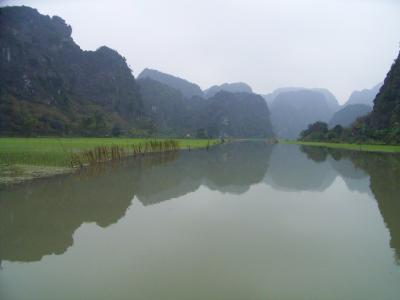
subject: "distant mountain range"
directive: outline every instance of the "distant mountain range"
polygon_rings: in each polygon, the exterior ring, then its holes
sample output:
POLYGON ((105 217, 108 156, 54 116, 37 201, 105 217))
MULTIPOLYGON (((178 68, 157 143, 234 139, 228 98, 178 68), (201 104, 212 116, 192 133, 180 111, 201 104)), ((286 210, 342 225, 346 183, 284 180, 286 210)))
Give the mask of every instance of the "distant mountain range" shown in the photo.
POLYGON ((349 105, 346 105, 341 109, 334 114, 332 118, 329 122, 329 127, 332 128, 337 125, 341 125, 343 127, 349 127, 358 118, 366 115, 372 111, 372 107, 368 105, 362 104, 353 104, 349 105))
POLYGON ((372 111, 374 104, 374 100, 379 91, 383 84, 381 83, 376 85, 370 89, 365 89, 361 91, 354 91, 349 98, 345 104, 335 113, 327 125, 331 128, 337 125, 341 125, 343 127, 349 127, 359 118, 368 115, 372 111))
POLYGON ((371 89, 367 89, 353 92, 349 99, 345 104, 341 106, 335 96, 329 90, 321 88, 308 89, 300 87, 290 87, 280 88, 271 93, 263 96, 271 109, 272 123, 277 136, 281 138, 293 139, 297 139, 301 131, 307 128, 308 125, 317 121, 327 122, 332 127, 339 124, 345 127, 349 126, 360 117, 366 115, 372 110, 373 102, 382 84, 379 84, 371 89))
POLYGON ((389 74, 396 79, 377 85, 371 89, 353 92, 346 104, 341 107, 336 98, 329 90, 320 88, 308 89, 300 87, 289 87, 277 89, 272 94, 258 96, 247 83, 240 82, 215 85, 204 91, 196 84, 175 76, 152 69, 144 69, 136 80, 123 57, 114 50, 104 46, 94 51, 83 51, 71 38, 72 29, 60 18, 41 15, 37 10, 27 7, 2 7, 0 11, 0 135, 74 135, 97 136, 118 135, 145 136, 150 135, 216 137, 222 136, 267 138, 275 135, 281 138, 294 139, 311 123, 321 121, 328 123, 331 127, 336 125, 349 126, 360 117, 369 114, 375 99, 375 106, 368 123, 374 128, 396 127, 399 106, 391 100, 397 98, 396 65, 389 74))
MULTIPOLYGON (((332 122, 331 126, 338 123, 344 123, 348 128, 336 126, 330 130, 326 124, 319 122, 311 124, 301 134, 301 140, 345 142, 350 143, 372 143, 395 144, 400 144, 400 53, 387 75, 383 84, 379 89, 379 85, 370 90, 354 93, 348 102, 353 103, 357 101, 365 103, 369 103, 377 90, 380 89, 373 102, 373 108, 365 104, 346 105, 340 113, 340 117, 341 121, 332 122), (349 121, 355 118, 354 122, 349 121), (372 112, 368 113, 372 108, 372 112)), ((340 119, 338 114, 335 119, 340 119)))
POLYGON ((329 121, 333 114, 333 113, 323 93, 314 90, 300 89, 282 92, 277 94, 276 98, 272 101, 271 108, 271 117, 274 130, 277 136, 281 138, 292 139, 297 139, 301 131, 307 128, 308 124, 318 121, 329 121))
POLYGON ((268 107, 261 97, 252 93, 250 88, 244 84, 226 84, 207 90, 207 99, 199 86, 186 80, 151 69, 145 69, 136 81, 124 58, 115 51, 106 47, 101 47, 95 51, 83 51, 71 38, 72 29, 60 18, 41 15, 37 10, 27 7, 5 7, 0 9, 1 16, 0 21, 0 135, 76 135, 99 136, 125 134, 135 136, 157 135, 180 136, 195 136, 205 138, 225 136, 238 137, 254 137, 267 138, 273 136, 268 107))
POLYGON ((325 97, 325 101, 328 105, 330 109, 332 112, 336 112, 340 107, 340 105, 337 99, 328 89, 322 88, 315 88, 311 89, 300 87, 282 87, 284 88, 279 88, 273 91, 272 93, 263 95, 264 99, 266 100, 269 105, 271 105, 278 96, 283 93, 288 92, 293 92, 301 90, 309 90, 320 93, 325 97))
POLYGON ((202 138, 223 136, 268 138, 274 136, 270 119, 270 113, 267 105, 261 96, 251 93, 233 93, 221 91, 208 99, 196 96, 188 98, 184 97, 181 91, 173 87, 148 77, 137 79, 141 89, 146 114, 154 121, 157 127, 157 132, 167 135, 175 134, 187 136, 188 135, 202 138))
POLYGON ((146 68, 139 74, 138 79, 146 78, 150 78, 160 82, 177 90, 181 92, 184 97, 189 98, 196 96, 200 97, 204 96, 203 92, 199 86, 184 79, 168 74, 155 70, 146 68))
POLYGON ((383 84, 384 83, 380 83, 370 89, 366 89, 359 91, 354 91, 351 95, 347 102, 346 101, 345 106, 349 105, 358 104, 362 104, 367 105, 371 107, 373 107, 373 102, 375 98, 383 84))
POLYGON ((253 91, 251 87, 247 84, 242 82, 238 82, 236 83, 225 83, 219 86, 215 85, 204 91, 205 96, 208 98, 212 97, 216 94, 221 91, 224 91, 234 93, 242 92, 245 93, 253 93, 253 91))

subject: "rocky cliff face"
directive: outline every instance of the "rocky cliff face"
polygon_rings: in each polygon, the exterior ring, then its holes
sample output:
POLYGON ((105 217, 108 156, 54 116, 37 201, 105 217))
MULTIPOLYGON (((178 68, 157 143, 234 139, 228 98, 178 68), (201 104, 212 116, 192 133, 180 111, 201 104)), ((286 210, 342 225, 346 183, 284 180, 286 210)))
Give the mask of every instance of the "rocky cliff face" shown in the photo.
POLYGON ((204 91, 205 96, 208 98, 212 97, 218 93, 218 92, 223 91, 234 93, 253 93, 253 91, 251 87, 247 84, 242 82, 237 82, 235 83, 225 83, 221 85, 215 85, 204 91))
POLYGON ((274 136, 270 118, 270 112, 264 99, 259 95, 247 93, 232 93, 221 91, 213 97, 209 99, 209 103, 203 112, 203 120, 207 120, 207 122, 199 123, 206 129, 208 133, 214 136, 229 136, 245 138, 247 137, 260 138, 270 138, 274 136))
POLYGON ((203 92, 198 85, 190 82, 184 79, 168 74, 155 70, 146 68, 140 73, 138 77, 139 79, 148 78, 158 81, 177 90, 179 90, 185 98, 190 98, 195 96, 199 97, 203 97, 203 92))
POLYGON ((110 48, 102 47, 95 51, 83 51, 71 38, 72 29, 62 18, 45 16, 28 7, 5 7, 0 9, 0 81, 1 113, 0 134, 22 134, 28 132, 43 134, 56 134, 89 132, 105 134, 112 126, 117 125, 128 128, 133 125, 143 112, 143 106, 135 80, 123 57, 110 48))
POLYGON ((250 93, 231 93, 222 91, 208 99, 197 97, 185 98, 180 91, 150 78, 142 78, 138 80, 143 97, 145 112, 155 123, 157 127, 157 131, 167 135, 194 136, 202 138, 227 136, 234 137, 251 137, 268 138, 273 136, 272 126, 270 120, 270 113, 267 104, 261 96, 250 93))
POLYGON ((373 110, 367 121, 368 129, 375 131, 375 136, 378 130, 378 138, 391 142, 400 143, 400 53, 397 59, 396 59, 389 72, 380 91, 375 98, 373 110))

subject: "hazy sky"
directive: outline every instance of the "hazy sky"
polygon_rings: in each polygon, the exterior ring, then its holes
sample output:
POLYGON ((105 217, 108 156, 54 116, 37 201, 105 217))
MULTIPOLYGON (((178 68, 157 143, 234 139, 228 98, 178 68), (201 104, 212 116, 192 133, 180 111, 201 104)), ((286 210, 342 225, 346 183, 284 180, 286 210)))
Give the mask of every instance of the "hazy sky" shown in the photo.
POLYGON ((204 88, 225 82, 243 81, 251 85, 257 93, 267 93, 281 86, 327 87, 338 97, 340 102, 344 102, 353 90, 371 87, 383 80, 399 51, 400 33, 400 0, 203 0, 199 1, 177 0, 22 0, 2 0, 1 5, 27 5, 38 9, 40 13, 60 16, 73 27, 73 39, 85 50, 94 50, 102 45, 106 45, 120 52, 127 60, 136 75, 145 67, 154 68, 192 81, 204 88))

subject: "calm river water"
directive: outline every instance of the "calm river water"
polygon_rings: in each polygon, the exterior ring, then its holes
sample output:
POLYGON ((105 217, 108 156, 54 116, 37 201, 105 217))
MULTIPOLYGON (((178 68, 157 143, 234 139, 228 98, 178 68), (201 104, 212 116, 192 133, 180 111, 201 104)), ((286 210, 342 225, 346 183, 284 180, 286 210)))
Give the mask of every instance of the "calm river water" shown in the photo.
POLYGON ((135 159, 71 175, 52 178, 0 189, 0 300, 68 300, 83 299, 186 300, 319 299, 400 300, 400 156, 302 147, 291 145, 270 145, 260 142, 245 142, 222 145, 211 149, 135 159))

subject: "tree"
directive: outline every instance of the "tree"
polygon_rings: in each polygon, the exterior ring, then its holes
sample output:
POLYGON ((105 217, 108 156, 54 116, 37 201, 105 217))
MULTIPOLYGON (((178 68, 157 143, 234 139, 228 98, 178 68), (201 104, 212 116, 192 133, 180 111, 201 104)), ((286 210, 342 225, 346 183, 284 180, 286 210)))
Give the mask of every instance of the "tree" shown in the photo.
POLYGON ((307 129, 301 132, 300 136, 302 140, 325 140, 325 135, 329 132, 327 123, 319 121, 318 121, 314 123, 309 125, 307 129))
POLYGON ((199 128, 198 130, 197 128, 196 134, 196 138, 202 139, 206 139, 208 136, 207 132, 205 128, 199 128))
POLYGON ((121 127, 117 124, 115 124, 112 129, 112 135, 115 137, 117 137, 121 135, 121 127))

